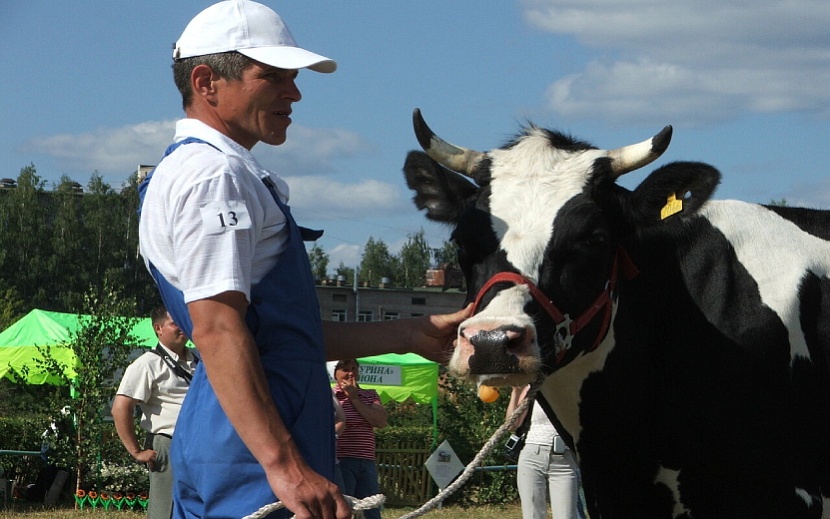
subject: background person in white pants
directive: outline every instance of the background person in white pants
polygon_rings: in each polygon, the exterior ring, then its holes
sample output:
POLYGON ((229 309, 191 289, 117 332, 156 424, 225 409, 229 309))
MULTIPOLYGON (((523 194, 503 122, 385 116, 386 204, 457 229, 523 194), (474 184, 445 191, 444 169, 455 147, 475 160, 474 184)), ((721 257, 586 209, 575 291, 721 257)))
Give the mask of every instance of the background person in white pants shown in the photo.
MULTIPOLYGON (((579 494, 579 470, 574 456, 547 417, 540 405, 534 400, 529 429, 518 460, 517 477, 517 484, 521 502, 523 519, 545 519, 547 515, 547 501, 549 496, 553 519, 574 519, 584 517, 581 510, 579 494)), ((509 417, 528 392, 529 386, 513 388, 507 411, 509 417)), ((516 429, 525 419, 525 412, 514 421, 512 429, 516 429)))

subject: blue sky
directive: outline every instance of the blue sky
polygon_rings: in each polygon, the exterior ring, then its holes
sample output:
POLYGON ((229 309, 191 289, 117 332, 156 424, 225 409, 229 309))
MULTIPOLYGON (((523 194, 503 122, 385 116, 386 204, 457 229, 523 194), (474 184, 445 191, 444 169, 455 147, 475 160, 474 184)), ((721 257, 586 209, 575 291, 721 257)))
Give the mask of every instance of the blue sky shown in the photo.
MULTIPOLYGON (((300 45, 338 61, 339 70, 331 75, 302 71, 298 80, 304 99, 295 105, 287 144, 278 147, 256 146, 253 151, 264 165, 286 178, 291 185, 294 214, 303 225, 327 230, 319 244, 330 254, 333 264, 355 265, 369 236, 384 240, 394 252, 413 234, 423 229, 429 242, 438 247, 449 235, 445 228, 428 222, 414 207, 400 171, 407 151, 418 147, 411 126, 411 110, 418 106, 433 129, 450 142, 484 151, 502 145, 526 121, 564 131, 606 150, 646 139, 670 123, 674 128, 673 143, 658 163, 626 176, 622 184, 632 188, 657 166, 673 160, 699 160, 716 166, 724 176, 715 197, 761 202, 784 199, 790 204, 830 209, 830 168, 822 162, 830 143, 830 6, 826 0, 773 1, 689 0, 566 0, 264 1, 283 16, 300 45)), ((171 48, 188 21, 212 1, 4 0, 0 4, 0 61, 7 72, 0 79, 0 178, 16 178, 21 168, 34 163, 39 175, 51 185, 65 175, 85 186, 95 170, 115 189, 141 164, 155 164, 172 137, 174 121, 183 115, 170 72, 171 48)))

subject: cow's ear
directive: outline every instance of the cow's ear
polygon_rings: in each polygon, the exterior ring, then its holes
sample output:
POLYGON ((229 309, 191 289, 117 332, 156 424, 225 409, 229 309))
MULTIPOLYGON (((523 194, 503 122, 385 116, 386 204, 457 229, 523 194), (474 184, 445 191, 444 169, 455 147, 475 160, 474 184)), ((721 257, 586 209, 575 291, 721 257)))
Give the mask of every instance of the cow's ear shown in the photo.
POLYGON ((460 212, 470 198, 479 188, 462 176, 446 169, 441 166, 422 152, 413 151, 408 154, 405 164, 404 170, 407 186, 416 193, 413 199, 416 206, 427 211, 427 218, 434 221, 449 223, 456 223, 460 212))
POLYGON ((650 226, 661 222, 679 219, 692 215, 711 197, 720 180, 720 173, 712 166, 697 162, 674 162, 657 169, 653 172, 634 190, 629 199, 630 213, 638 226, 650 226))

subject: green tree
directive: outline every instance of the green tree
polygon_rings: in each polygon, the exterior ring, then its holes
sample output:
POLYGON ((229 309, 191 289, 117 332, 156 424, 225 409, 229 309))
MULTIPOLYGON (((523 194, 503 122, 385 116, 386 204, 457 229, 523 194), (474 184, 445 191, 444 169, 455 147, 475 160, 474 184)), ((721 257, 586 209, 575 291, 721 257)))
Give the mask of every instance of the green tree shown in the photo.
POLYGON ((420 230, 419 232, 408 236, 408 240, 403 246, 398 257, 398 263, 399 269, 396 278, 397 284, 404 287, 420 287, 425 285, 425 276, 426 270, 430 268, 431 260, 431 249, 425 239, 424 231, 420 230))
POLYGON ((335 273, 338 278, 342 275, 343 280, 346 285, 351 285, 354 283, 355 269, 347 266, 341 261, 335 271, 335 273))
POLYGON ((16 288, 7 286, 5 282, 0 279, 0 330, 4 330, 25 314, 25 307, 24 302, 20 297, 16 288))
POLYGON ((308 253, 312 271, 315 279, 319 281, 327 279, 327 271, 330 260, 329 255, 320 247, 315 243, 308 253))
POLYGON ((398 259, 390 253, 387 245, 380 239, 376 241, 370 236, 364 248, 364 250, 359 268, 359 274, 360 280, 368 283, 372 286, 376 286, 380 284, 382 278, 389 278, 394 280, 395 274, 398 270, 398 259))
MULTIPOLYGON (((505 422, 509 388, 501 388, 502 397, 491 403, 484 403, 478 398, 476 386, 470 382, 444 374, 439 377, 439 441, 448 440, 462 463, 466 464, 470 462, 495 431, 505 422)), ((467 481, 460 491, 448 498, 447 503, 468 506, 514 502, 517 498, 514 473, 503 471, 495 471, 484 473, 467 481)), ((501 448, 506 438, 502 438, 495 449, 484 459, 484 465, 489 466, 505 464, 501 448)))
MULTIPOLYGON (((71 428, 70 434, 64 427, 59 436, 46 439, 52 448, 51 458, 59 466, 73 467, 77 478, 77 487, 93 488, 98 480, 105 431, 112 429, 103 420, 109 409, 109 401, 115 393, 123 369, 127 366, 130 352, 138 347, 136 338, 130 333, 135 323, 135 303, 105 279, 101 290, 92 286, 84 297, 84 314, 80 315, 79 326, 72 334, 68 343, 76 356, 75 377, 69 378, 69 368, 56 359, 49 346, 38 348, 42 358, 37 364, 37 369, 59 378, 61 390, 52 394, 49 406, 52 410, 67 409, 71 428)), ((20 383, 21 375, 12 370, 12 378, 20 383)))
POLYGON ((82 200, 83 194, 79 184, 64 175, 51 196, 51 205, 53 217, 53 223, 51 227, 51 243, 48 260, 44 266, 46 278, 54 289, 53 300, 58 302, 59 308, 81 308, 83 288, 88 286, 89 278, 85 270, 86 258, 84 243, 85 235, 82 225, 82 200))
POLYGON ((47 263, 49 243, 49 217, 48 199, 45 194, 43 181, 32 164, 21 169, 15 188, 5 189, 0 193, 2 200, 0 207, 0 249, 3 261, 0 267, 0 276, 11 286, 16 287, 22 299, 30 304, 46 306, 52 292, 51 279, 45 278, 40 268, 47 263))
POLYGON ((456 246, 451 242, 445 240, 441 248, 434 249, 433 254, 435 259, 434 266, 437 267, 447 264, 451 266, 458 266, 457 251, 456 246))

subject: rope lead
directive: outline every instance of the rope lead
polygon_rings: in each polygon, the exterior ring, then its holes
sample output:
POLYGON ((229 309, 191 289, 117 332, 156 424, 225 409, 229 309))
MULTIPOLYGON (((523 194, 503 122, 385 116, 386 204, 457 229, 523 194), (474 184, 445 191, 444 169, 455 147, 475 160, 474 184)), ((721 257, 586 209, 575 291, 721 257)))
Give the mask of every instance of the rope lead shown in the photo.
MULTIPOLYGON (((541 378, 533 383, 525 397, 501 426, 497 429, 475 457, 465 468, 461 475, 452 483, 433 498, 429 500, 418 509, 403 516, 398 519, 413 519, 421 516, 432 510, 464 484, 473 474, 476 468, 493 449, 498 441, 508 430, 510 426, 528 407, 533 400, 542 382, 541 378)), ((362 499, 358 499, 343 495, 354 511, 360 511, 377 508, 385 502, 385 496, 379 494, 362 499)), ((244 517, 243 519, 261 519, 272 512, 285 507, 280 501, 262 507, 254 513, 244 517)))

